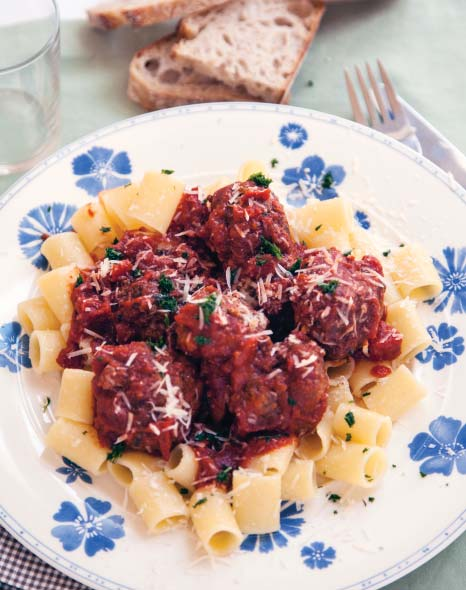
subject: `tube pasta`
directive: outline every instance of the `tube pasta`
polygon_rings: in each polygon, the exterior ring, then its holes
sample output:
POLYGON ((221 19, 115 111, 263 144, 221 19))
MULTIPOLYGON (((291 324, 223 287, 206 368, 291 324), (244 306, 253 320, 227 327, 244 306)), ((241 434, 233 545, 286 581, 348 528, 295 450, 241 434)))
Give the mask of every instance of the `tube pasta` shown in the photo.
POLYGON ((65 369, 63 372, 56 414, 58 417, 62 417, 86 424, 93 424, 94 406, 92 387, 92 380, 94 376, 92 372, 79 369, 65 369))
POLYGON ((183 499, 173 483, 172 484, 163 471, 154 471, 149 473, 136 475, 133 479, 129 486, 128 491, 130 497, 136 506, 150 533, 161 533, 177 525, 187 523, 188 509, 183 499))
POLYGON ((73 313, 73 307, 71 299, 71 290, 74 286, 79 274, 78 266, 74 265, 65 266, 55 269, 42 275, 38 280, 38 286, 44 298, 52 311, 61 323, 65 323, 70 321, 73 313))
POLYGON ((32 368, 40 374, 63 369, 58 365, 57 360, 58 355, 65 345, 61 332, 57 330, 36 330, 31 334, 29 346, 29 352, 32 368))
POLYGON ((41 248, 41 252, 47 259, 50 265, 53 269, 72 264, 76 264, 79 267, 88 267, 92 265, 93 261, 81 241, 78 235, 74 232, 66 232, 52 235, 44 241, 41 248))
POLYGON ((341 377, 348 379, 350 378, 354 370, 355 366, 355 362, 353 358, 349 357, 348 359, 341 361, 326 361, 325 366, 331 385, 333 380, 337 380, 341 377))
POLYGON ((146 453, 133 451, 125 452, 125 453, 114 462, 110 461, 107 464, 107 468, 110 474, 117 483, 124 487, 129 487, 134 479, 148 475, 156 471, 160 471, 163 467, 162 460, 146 453))
POLYGON ((368 409, 375 411, 388 416, 394 421, 418 403, 427 393, 425 386, 417 381, 409 369, 405 366, 401 365, 388 377, 379 381, 375 386, 371 387, 370 393, 362 398, 368 409))
POLYGON ((395 360, 398 365, 403 362, 407 362, 413 358, 420 352, 429 346, 431 342, 430 336, 420 318, 414 302, 411 299, 407 298, 398 302, 388 306, 387 313, 387 322, 397 329, 403 336, 400 356, 395 360))
POLYGON ((60 323, 48 305, 44 297, 36 297, 20 303, 18 305, 17 311, 18 315, 18 319, 24 330, 29 336, 34 330, 56 330, 60 328, 60 323))
POLYGON ((110 247, 116 238, 120 237, 122 232, 120 227, 111 221, 104 208, 100 202, 96 201, 85 205, 77 210, 71 219, 71 225, 77 233, 81 241, 89 252, 93 253, 97 251, 97 253, 102 252, 106 247, 110 247))
POLYGON ((130 215, 129 210, 132 202, 138 197, 139 185, 134 183, 112 189, 103 191, 99 195, 99 200, 106 214, 110 221, 111 227, 118 228, 118 233, 123 233, 124 230, 131 229, 138 229, 141 225, 140 221, 136 220, 130 215))
POLYGON ((314 232, 311 232, 307 245, 315 248, 320 247, 330 248, 334 247, 344 252, 346 252, 351 249, 349 235, 336 230, 330 227, 325 230, 323 224, 320 229, 316 230, 314 227, 314 232))
POLYGON ((196 456, 192 448, 187 444, 178 444, 171 452, 165 471, 168 477, 187 489, 192 490, 197 477, 198 469, 198 464, 196 456))
POLYGON ((296 441, 291 441, 290 443, 282 446, 269 452, 259 455, 254 456, 243 466, 248 469, 265 474, 278 473, 282 475, 286 472, 296 447, 296 441))
POLYGON ((366 446, 362 444, 350 442, 342 445, 338 444, 332 446, 326 456, 316 462, 316 467, 317 473, 331 479, 339 480, 365 488, 369 488, 375 486, 386 471, 387 465, 387 458, 384 450, 378 447, 372 446, 366 446))
POLYGON ((442 290, 442 283, 430 257, 423 247, 418 244, 411 244, 392 250, 391 257, 392 266, 391 273, 397 287, 403 297, 409 297, 416 301, 423 301, 430 298, 436 297, 442 290))
POLYGON ((102 473, 106 468, 107 455, 110 451, 100 445, 96 431, 93 426, 60 417, 50 428, 45 438, 45 443, 47 447, 52 449, 60 455, 65 457, 95 475, 102 473))
POLYGON ((372 388, 380 379, 380 377, 374 376, 373 371, 374 367, 379 366, 383 366, 392 371, 390 364, 386 362, 376 362, 365 360, 361 360, 356 362, 355 370, 349 380, 351 390, 354 396, 360 398, 363 394, 365 392, 372 388))
POLYGON ((313 498, 317 491, 317 487, 315 473, 315 465, 313 461, 300 459, 295 457, 291 461, 286 472, 282 478, 282 499, 297 502, 306 502, 313 498))
POLYGON ((265 174, 267 169, 265 163, 259 160, 251 160, 244 163, 240 168, 237 176, 238 180, 242 182, 248 180, 252 174, 260 173, 265 174))
POLYGON ((69 335, 71 327, 71 323, 70 322, 66 322, 60 326, 60 331, 65 342, 67 342, 69 335))
POLYGON ((353 442, 374 446, 385 447, 388 443, 391 435, 392 427, 392 423, 390 417, 359 407, 354 404, 342 403, 337 409, 333 421, 333 431, 344 440, 348 438, 353 442))
POLYGON ((301 438, 297 449, 296 450, 296 455, 302 459, 317 460, 321 458, 327 453, 331 443, 332 429, 333 413, 328 407, 322 419, 317 426, 315 433, 309 434, 301 438))
POLYGON ((262 534, 274 532, 279 529, 281 493, 281 477, 278 472, 266 475, 256 471, 241 469, 233 471, 233 507, 238 525, 242 533, 249 534, 262 534))
POLYGON ((219 556, 227 555, 239 547, 243 539, 242 533, 237 523, 226 493, 212 485, 211 487, 198 490, 192 496, 189 504, 190 514, 194 528, 202 544, 208 553, 219 556))
POLYGON ((353 402, 353 397, 351 393, 348 381, 345 377, 340 377, 332 381, 329 389, 328 400, 328 407, 330 411, 335 412, 338 407, 344 402, 353 402))

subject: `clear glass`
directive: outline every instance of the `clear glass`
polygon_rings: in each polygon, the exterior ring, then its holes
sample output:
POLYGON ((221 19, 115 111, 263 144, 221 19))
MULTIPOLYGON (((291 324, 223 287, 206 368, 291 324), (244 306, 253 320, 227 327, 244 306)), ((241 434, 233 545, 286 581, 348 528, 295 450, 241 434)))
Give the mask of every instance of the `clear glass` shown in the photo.
POLYGON ((58 144, 59 124, 59 16, 55 0, 0 0, 0 175, 4 175, 24 171, 55 149, 58 144))

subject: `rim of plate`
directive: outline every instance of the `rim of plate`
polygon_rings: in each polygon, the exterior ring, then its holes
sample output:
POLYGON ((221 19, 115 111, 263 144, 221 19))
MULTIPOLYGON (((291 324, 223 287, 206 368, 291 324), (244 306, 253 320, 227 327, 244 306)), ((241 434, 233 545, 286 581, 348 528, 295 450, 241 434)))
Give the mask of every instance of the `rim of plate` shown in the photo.
MULTIPOLYGON (((46 170, 51 165, 60 161, 80 148, 115 132, 166 118, 188 116, 210 112, 230 112, 253 111, 269 114, 278 113, 321 122, 345 128, 372 139, 403 155, 438 179, 466 205, 466 189, 456 182, 451 174, 444 171, 424 156, 412 150, 401 143, 373 129, 341 117, 306 108, 265 103, 245 102, 222 102, 218 103, 203 103, 170 108, 139 115, 111 124, 70 143, 61 148, 38 164, 14 183, 0 199, 0 211, 21 189, 46 170)), ((466 530, 466 510, 464 510, 429 542, 405 558, 382 571, 349 585, 339 587, 338 590, 375 590, 397 580, 411 572, 431 559, 448 546, 466 530)), ((24 546, 41 559, 71 578, 92 586, 99 590, 114 588, 129 590, 128 586, 123 586, 117 581, 111 581, 83 567, 77 565, 36 538, 0 506, 0 524, 24 546)))

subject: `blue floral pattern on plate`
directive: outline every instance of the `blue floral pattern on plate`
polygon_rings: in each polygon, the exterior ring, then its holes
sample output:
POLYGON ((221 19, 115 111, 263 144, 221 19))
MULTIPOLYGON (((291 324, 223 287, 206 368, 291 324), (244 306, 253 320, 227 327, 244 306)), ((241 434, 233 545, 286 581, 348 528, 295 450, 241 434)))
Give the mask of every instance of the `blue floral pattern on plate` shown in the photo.
POLYGON ((424 461, 420 466, 420 472, 424 475, 439 473, 447 476, 451 475, 455 463, 459 473, 466 474, 466 424, 462 425, 461 421, 450 417, 441 416, 430 423, 429 428, 430 433, 424 432, 417 434, 409 445, 410 453, 410 458, 414 461, 424 461))
POLYGON ((31 368, 31 363, 29 355, 29 336, 25 334, 21 335, 21 325, 15 321, 4 324, 0 328, 0 367, 4 367, 13 373, 17 373, 21 367, 31 368))
POLYGON ((302 207, 312 197, 322 200, 328 200, 339 196, 335 188, 342 183, 346 175, 344 168, 339 165, 334 165, 326 166, 324 161, 319 155, 313 155, 305 158, 299 167, 285 169, 282 178, 284 184, 292 187, 287 196, 287 202, 291 205, 297 207, 302 207))
POLYGON ((301 529, 305 521, 299 515, 303 512, 303 508, 296 505, 298 504, 283 502, 280 516, 280 530, 273 533, 260 535, 254 534, 248 535, 242 543, 240 548, 244 551, 252 552, 258 549, 262 553, 267 553, 278 547, 284 547, 288 545, 288 538, 297 536, 301 533, 301 529))
POLYGON ((279 140, 281 144, 285 147, 293 150, 297 149, 301 147, 305 144, 308 139, 308 134, 306 130, 302 125, 295 123, 291 122, 287 124, 282 126, 279 133, 279 140))
POLYGON ((436 298, 428 302, 435 305, 434 310, 436 312, 443 311, 452 299, 451 313, 466 313, 466 247, 458 248, 447 247, 442 250, 446 263, 435 258, 434 257, 433 262, 440 276, 443 286, 442 293, 436 298))
POLYGON ((84 190, 90 195, 97 196, 99 192, 105 189, 111 189, 131 182, 128 176, 132 171, 131 163, 127 152, 122 151, 115 154, 114 150, 102 147, 94 146, 85 153, 78 156, 73 160, 72 165, 73 173, 81 178, 76 181, 76 185, 84 190))
POLYGON ((125 536, 124 527, 124 518, 118 515, 104 516, 111 510, 111 503, 107 501, 102 501, 92 497, 87 497, 84 502, 86 515, 82 515, 78 508, 72 502, 66 501, 62 503, 57 513, 53 515, 54 520, 63 524, 55 526, 50 533, 60 541, 65 551, 73 551, 79 548, 84 540, 84 552, 90 557, 94 556, 98 551, 112 551, 115 547, 115 540, 125 536))
POLYGON ((61 474, 66 475, 66 483, 71 484, 75 482, 78 478, 85 482, 85 483, 92 484, 92 479, 88 472, 84 469, 65 457, 61 457, 65 465, 65 466, 56 469, 56 472, 61 474))
POLYGON ((77 208, 75 206, 62 203, 53 203, 51 204, 44 204, 31 209, 22 219, 19 225, 18 240, 22 251, 26 258, 30 259, 33 265, 39 269, 46 270, 48 266, 48 261, 40 252, 41 247, 45 239, 51 235, 73 230, 69 222, 77 208))
POLYGON ((360 210, 357 210, 354 215, 355 219, 359 225, 361 227, 366 230, 368 230, 371 226, 371 224, 368 215, 364 212, 360 210))
POLYGON ((336 558, 336 552, 334 548, 330 546, 326 548, 324 543, 320 542, 314 542, 309 545, 302 548, 301 555, 305 565, 311 569, 324 569, 330 566, 336 558))
POLYGON ((433 361, 433 366, 434 370, 438 371, 457 362, 459 356, 463 354, 465 349, 464 338, 458 335, 458 328, 443 322, 437 328, 431 324, 427 329, 432 339, 432 344, 426 349, 418 354, 416 357, 420 362, 425 364, 433 361))

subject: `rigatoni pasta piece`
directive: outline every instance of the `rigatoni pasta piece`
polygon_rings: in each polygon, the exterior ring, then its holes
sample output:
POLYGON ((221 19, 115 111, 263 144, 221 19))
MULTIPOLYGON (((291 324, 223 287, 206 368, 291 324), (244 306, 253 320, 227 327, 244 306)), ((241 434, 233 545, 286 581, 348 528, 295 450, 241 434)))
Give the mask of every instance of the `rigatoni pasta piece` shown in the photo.
POLYGON ((333 432, 346 441, 350 441, 372 446, 378 446, 383 447, 387 445, 391 436, 392 424, 390 417, 359 407, 354 404, 342 403, 337 408, 333 421, 333 432))
POLYGON ((197 479, 198 467, 198 462, 194 450, 187 444, 178 444, 171 452, 165 471, 168 477, 189 490, 194 489, 194 483, 197 479))
POLYGON ((238 469, 233 472, 233 485, 232 489, 234 514, 241 532, 247 534, 262 534, 274 532, 280 528, 281 479, 280 473, 265 475, 259 472, 245 469, 238 469))
POLYGON ((349 357, 350 358, 340 361, 325 361, 324 365, 331 384, 333 380, 343 377, 349 379, 353 372, 355 367, 355 362, 353 358, 349 357))
POLYGON ((73 311, 73 307, 71 299, 71 291, 74 286, 79 275, 79 270, 77 266, 73 264, 71 265, 58 268, 44 274, 38 280, 38 287, 52 311, 61 323, 65 323, 71 321, 73 311))
POLYGON ((392 250, 390 255, 392 266, 392 276, 397 287, 403 297, 409 297, 416 301, 422 301, 438 296, 442 290, 442 283, 430 257, 423 247, 418 244, 411 244, 392 250))
POLYGON ((40 374, 58 370, 62 370, 62 368, 57 362, 57 358, 60 352, 65 346, 64 340, 60 331, 56 330, 34 330, 30 337, 29 352, 32 368, 40 374))
POLYGON ((328 407, 323 417, 317 426, 315 433, 306 435, 300 439, 299 444, 296 450, 296 455, 302 459, 317 460, 324 456, 330 447, 332 434, 333 413, 328 407))
POLYGON ((136 197, 132 200, 127 213, 142 226, 159 232, 165 234, 170 224, 184 191, 184 184, 170 174, 151 172, 145 174, 136 197))
POLYGON ((107 464, 108 471, 115 481, 124 487, 129 487, 135 478, 142 477, 163 469, 163 461, 159 458, 142 452, 132 451, 128 451, 113 461, 109 461, 107 464))
POLYGON ((106 470, 107 455, 111 450, 101 446, 95 428, 91 425, 81 423, 63 418, 58 418, 48 431, 45 438, 45 443, 47 447, 52 449, 59 454, 67 458, 96 476, 106 470))
POLYGON ((353 396, 360 398, 366 392, 382 378, 386 377, 392 373, 392 369, 390 364, 386 362, 375 362, 367 360, 357 360, 354 371, 349 379, 349 383, 353 396))
POLYGON ((67 368, 63 371, 56 413, 57 417, 62 417, 86 424, 92 424, 94 415, 94 404, 92 388, 92 380, 94 376, 92 372, 79 369, 71 369, 67 368))
POLYGON ((368 409, 375 411, 388 416, 395 421, 406 412, 416 405, 427 393, 425 386, 417 381, 409 369, 406 366, 402 365, 386 378, 381 380, 374 386, 370 390, 367 395, 362 398, 364 403, 368 409))
POLYGON ((66 232, 52 235, 44 241, 41 248, 41 252, 47 259, 52 269, 54 269, 75 263, 78 267, 88 267, 93 265, 93 261, 80 239, 78 235, 74 232, 66 232))
POLYGON ((409 297, 388 306, 387 311, 387 322, 394 327, 401 333, 403 337, 400 356, 394 361, 398 364, 403 362, 406 363, 431 344, 431 338, 419 316, 414 302, 409 297))
POLYGON ((281 496, 283 500, 287 500, 295 502, 305 502, 313 498, 317 491, 317 487, 315 473, 315 465, 313 461, 309 460, 301 459, 294 457, 291 461, 286 472, 282 478, 282 487, 281 496))
POLYGON ((387 466, 387 458, 384 450, 378 447, 355 443, 333 444, 325 457, 316 462, 316 467, 317 473, 328 478, 343 481, 350 484, 366 488, 374 487, 385 473, 387 466))
POLYGON ((316 226, 318 229, 314 228, 314 232, 311 233, 306 244, 311 247, 315 248, 322 247, 329 248, 334 247, 343 252, 348 252, 351 248, 349 235, 344 232, 338 231, 330 227, 325 229, 322 224, 322 227, 316 226))
POLYGON ((18 319, 24 331, 29 335, 35 330, 56 330, 60 328, 60 322, 50 308, 44 297, 36 297, 19 303, 17 309, 18 319))
POLYGON ((296 440, 290 440, 290 442, 279 447, 271 451, 258 455, 252 457, 243 464, 245 468, 265 474, 278 473, 282 476, 287 469, 296 447, 296 440))
POLYGON ((150 533, 161 533, 177 525, 187 523, 188 511, 187 505, 173 483, 169 480, 163 471, 154 471, 152 472, 135 476, 128 489, 129 495, 136 506, 150 533))
POLYGON ((73 228, 77 233, 81 241, 89 253, 102 253, 105 248, 111 246, 116 238, 121 236, 122 232, 121 228, 111 221, 100 201, 85 204, 76 211, 71 219, 71 224, 73 228))
POLYGON ((328 408, 331 412, 335 412, 339 405, 344 402, 353 402, 353 397, 351 393, 348 381, 345 377, 340 377, 337 379, 332 380, 330 385, 328 397, 328 408))
POLYGON ((71 322, 66 322, 60 326, 60 331, 65 342, 67 342, 69 335, 71 327, 71 322))
POLYGON ((260 173, 265 174, 267 169, 265 164, 263 161, 255 160, 251 160, 244 163, 240 168, 237 176, 238 180, 242 182, 248 180, 252 174, 260 173))
POLYGON ((223 556, 231 553, 238 548, 244 538, 237 523, 227 495, 220 489, 214 486, 197 490, 192 496, 189 504, 190 514, 194 528, 207 553, 219 556, 223 556))
POLYGON ((138 229, 141 225, 140 221, 132 218, 129 212, 131 204, 138 196, 139 188, 138 184, 134 183, 103 191, 99 195, 99 200, 103 207, 106 214, 110 221, 112 227, 118 228, 119 234, 126 230, 134 229, 138 229))

